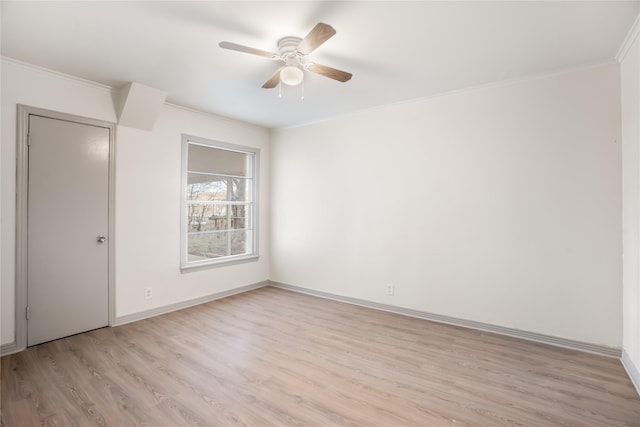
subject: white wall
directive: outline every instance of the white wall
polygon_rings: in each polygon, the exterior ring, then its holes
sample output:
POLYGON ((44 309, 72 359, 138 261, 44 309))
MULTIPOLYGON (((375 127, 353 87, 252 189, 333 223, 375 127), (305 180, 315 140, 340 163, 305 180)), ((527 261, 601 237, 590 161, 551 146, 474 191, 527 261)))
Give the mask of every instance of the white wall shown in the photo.
POLYGON ((622 358, 640 392, 640 253, 639 249, 640 235, 640 42, 637 31, 634 37, 629 40, 629 44, 621 61, 622 124, 623 184, 623 328, 623 349, 626 354, 622 358))
POLYGON ((117 316, 122 316, 263 281, 269 279, 268 222, 269 202, 269 160, 268 131, 262 128, 192 112, 177 107, 165 106, 153 131, 149 132, 118 126, 116 161, 117 174, 116 189, 116 221, 117 243, 116 250, 117 316), (179 253, 181 138, 182 133, 260 149, 260 257, 259 261, 180 274, 179 253), (143 300, 143 288, 153 286, 153 300, 143 300))
MULTIPOLYGON (((268 241, 269 159, 268 132, 263 128, 165 105, 153 131, 149 132, 118 126, 116 134, 116 217, 115 236, 116 254, 116 315, 120 317, 221 292, 268 279, 268 241), (179 242, 181 133, 255 147, 261 150, 261 176, 260 199, 264 202, 260 211, 261 234, 261 257, 259 261, 182 274, 179 269, 179 242), (153 300, 143 300, 143 287, 153 286, 153 300)), ((1 265, 1 344, 14 342, 15 316, 15 185, 16 103, 115 122, 116 117, 110 88, 41 70, 3 58, 1 65, 2 116, 1 185, 2 250, 1 265)))
MULTIPOLYGON (((619 69, 615 63, 543 78, 488 87, 424 101, 387 107, 329 122, 274 132, 271 155, 265 129, 165 105, 152 133, 118 126, 116 144, 116 316, 124 316, 269 279, 357 298, 614 347, 622 346, 621 291, 621 193, 619 69), (184 133, 261 148, 261 261, 184 274, 179 274, 179 199, 180 135, 184 133), (396 296, 384 297, 384 284, 395 283, 396 296), (143 300, 143 287, 154 286, 154 299, 143 300)), ((115 122, 110 89, 2 59, 1 213, 2 217, 1 298, 2 345, 14 340, 15 130, 17 103, 115 122)))
POLYGON ((622 345, 621 304, 621 172, 619 68, 616 62, 546 77, 487 87, 414 103, 391 106, 324 123, 275 131, 272 137, 271 279, 276 281, 329 293, 617 348, 622 345), (395 283, 397 293, 392 298, 384 295, 385 283, 395 283))

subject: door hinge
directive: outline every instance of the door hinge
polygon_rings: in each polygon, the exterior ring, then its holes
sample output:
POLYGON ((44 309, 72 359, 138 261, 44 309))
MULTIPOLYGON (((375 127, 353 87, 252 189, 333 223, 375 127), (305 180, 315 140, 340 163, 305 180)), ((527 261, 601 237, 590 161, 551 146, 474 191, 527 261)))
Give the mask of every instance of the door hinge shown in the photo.
POLYGON ((30 132, 28 133, 27 134, 27 146, 30 146, 31 144, 31 136, 30 132))
POLYGON ((26 308, 26 319, 29 320, 30 318, 30 308, 28 305, 26 308))

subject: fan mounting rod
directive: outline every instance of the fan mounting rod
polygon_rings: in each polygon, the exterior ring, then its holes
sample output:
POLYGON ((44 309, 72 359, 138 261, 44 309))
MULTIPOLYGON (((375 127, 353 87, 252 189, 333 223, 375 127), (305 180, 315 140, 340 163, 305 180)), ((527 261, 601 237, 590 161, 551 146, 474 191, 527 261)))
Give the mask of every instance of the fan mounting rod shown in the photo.
POLYGON ((278 52, 280 52, 280 56, 288 65, 301 64, 300 60, 302 55, 298 51, 298 46, 302 40, 300 37, 294 37, 290 36, 288 37, 284 37, 278 40, 278 52))
POLYGON ((281 38, 278 42, 278 46, 279 52, 282 58, 288 58, 294 56, 298 53, 297 48, 300 43, 302 39, 298 37, 289 36, 281 38))

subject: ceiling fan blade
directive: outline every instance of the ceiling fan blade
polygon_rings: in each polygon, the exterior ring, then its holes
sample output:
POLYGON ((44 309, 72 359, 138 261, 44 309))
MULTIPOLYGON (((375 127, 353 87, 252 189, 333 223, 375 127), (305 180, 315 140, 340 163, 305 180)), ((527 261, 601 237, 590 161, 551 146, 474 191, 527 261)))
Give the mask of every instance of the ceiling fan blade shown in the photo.
POLYGON ((280 56, 277 54, 265 51, 258 49, 245 46, 225 41, 218 43, 221 48, 233 50, 242 52, 261 56, 266 57, 270 59, 280 59, 280 56))
POLYGON ((306 55, 310 53, 334 35, 337 33, 334 28, 327 24, 322 23, 318 23, 307 35, 299 44, 297 48, 297 51, 302 54, 306 55))
POLYGON ((316 73, 329 78, 342 82, 346 82, 352 78, 352 74, 347 72, 323 65, 314 63, 311 63, 305 68, 312 72, 316 73))
POLYGON ((275 88, 280 82, 280 71, 285 67, 280 67, 263 85, 262 88, 267 89, 275 88))

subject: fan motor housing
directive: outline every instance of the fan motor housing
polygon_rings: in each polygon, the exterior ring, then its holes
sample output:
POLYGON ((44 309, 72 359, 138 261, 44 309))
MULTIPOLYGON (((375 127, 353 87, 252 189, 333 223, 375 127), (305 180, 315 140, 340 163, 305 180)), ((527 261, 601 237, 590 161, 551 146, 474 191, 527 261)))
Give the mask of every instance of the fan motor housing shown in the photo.
POLYGON ((287 36, 289 37, 284 37, 277 41, 278 47, 280 55, 287 63, 292 62, 301 62, 297 58, 301 56, 297 51, 298 46, 302 40, 300 37, 287 36))

